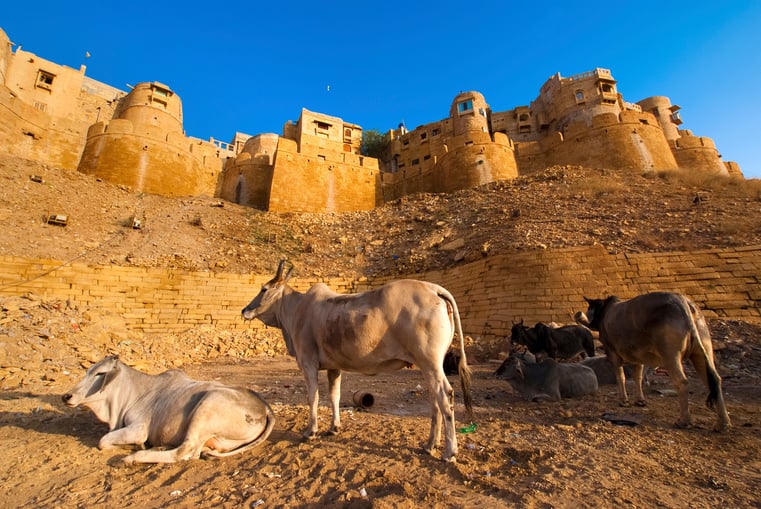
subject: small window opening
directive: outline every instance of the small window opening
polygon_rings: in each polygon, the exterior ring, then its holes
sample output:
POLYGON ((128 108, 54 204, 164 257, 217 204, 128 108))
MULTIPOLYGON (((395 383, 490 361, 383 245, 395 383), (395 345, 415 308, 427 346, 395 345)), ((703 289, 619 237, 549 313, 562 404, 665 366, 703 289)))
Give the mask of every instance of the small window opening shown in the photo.
POLYGON ((39 70, 38 73, 37 84, 36 82, 37 87, 49 90, 51 89, 55 76, 54 74, 41 70, 39 70))
POLYGON ((462 102, 458 103, 458 111, 459 113, 463 113, 468 112, 473 110, 473 105, 472 100, 467 100, 462 102))

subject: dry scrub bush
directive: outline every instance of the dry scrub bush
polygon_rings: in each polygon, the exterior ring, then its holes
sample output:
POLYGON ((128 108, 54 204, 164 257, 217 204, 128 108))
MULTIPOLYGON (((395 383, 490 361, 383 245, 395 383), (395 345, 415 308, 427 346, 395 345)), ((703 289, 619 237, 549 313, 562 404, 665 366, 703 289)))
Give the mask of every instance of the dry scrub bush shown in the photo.
POLYGON ((738 177, 728 176, 710 172, 685 169, 683 170, 666 170, 657 172, 657 176, 663 180, 701 190, 719 192, 733 191, 740 195, 756 201, 761 201, 761 180, 757 179, 745 179, 738 177))

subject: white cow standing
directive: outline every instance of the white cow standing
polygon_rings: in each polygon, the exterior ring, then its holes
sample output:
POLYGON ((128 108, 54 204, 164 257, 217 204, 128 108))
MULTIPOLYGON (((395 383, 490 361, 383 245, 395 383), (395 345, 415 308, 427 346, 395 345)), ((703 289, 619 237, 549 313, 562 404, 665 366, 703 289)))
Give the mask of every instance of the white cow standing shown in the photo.
POLYGON ((142 447, 146 442, 152 447, 172 447, 168 450, 151 449, 137 451, 122 460, 126 463, 167 463, 197 458, 201 456, 225 457, 241 453, 261 444, 271 433, 275 421, 274 414, 268 404, 253 390, 231 387, 215 382, 193 380, 178 370, 172 370, 156 375, 145 374, 126 365, 115 356, 108 356, 89 368, 84 378, 61 398, 70 407, 81 405, 90 409, 99 420, 108 424, 110 431, 100 439, 99 449, 109 449, 119 446, 136 444, 142 447))
POLYGON ((284 274, 285 259, 279 265, 276 276, 264 285, 260 292, 241 313, 246 320, 257 318, 267 325, 281 329, 289 354, 294 356, 305 378, 310 414, 304 437, 311 438, 318 432, 318 371, 327 369, 333 423, 328 433, 335 434, 340 430, 339 400, 342 370, 372 375, 414 365, 420 369, 429 389, 431 401, 431 431, 425 450, 431 453, 439 442, 443 415, 445 432, 445 449, 441 458, 452 462, 457 451, 455 428, 454 393, 443 371, 443 361, 456 331, 460 341, 458 371, 468 414, 473 415, 470 388, 470 371, 465 357, 464 342, 459 313, 453 296, 441 286, 427 282, 412 280, 395 281, 373 290, 357 294, 338 294, 323 284, 316 284, 303 294, 287 285, 292 267, 284 274))

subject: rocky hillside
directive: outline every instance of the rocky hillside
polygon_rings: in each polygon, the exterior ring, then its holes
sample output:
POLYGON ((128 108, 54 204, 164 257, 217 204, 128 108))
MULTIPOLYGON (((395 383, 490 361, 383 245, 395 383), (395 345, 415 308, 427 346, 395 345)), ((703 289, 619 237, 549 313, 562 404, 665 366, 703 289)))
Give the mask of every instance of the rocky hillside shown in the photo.
POLYGON ((294 262, 296 274, 349 277, 411 274, 519 250, 602 244, 611 251, 642 252, 761 244, 761 181, 672 173, 626 173, 567 166, 451 194, 420 194, 399 199, 373 211, 323 214, 267 213, 206 197, 172 198, 143 194, 75 172, 62 170, 19 159, 4 157, 0 159, 0 220, 2 224, 0 254, 97 264, 174 267, 194 270, 271 273, 283 256, 294 262), (65 227, 44 222, 51 215, 66 215, 65 227))

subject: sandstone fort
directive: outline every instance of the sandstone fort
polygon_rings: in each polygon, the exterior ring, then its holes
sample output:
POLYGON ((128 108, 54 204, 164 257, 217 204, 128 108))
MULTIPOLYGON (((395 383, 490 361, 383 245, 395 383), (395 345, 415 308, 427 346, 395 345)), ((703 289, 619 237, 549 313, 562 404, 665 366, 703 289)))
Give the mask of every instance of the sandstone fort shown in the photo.
POLYGON ((387 132, 382 154, 377 158, 362 154, 363 127, 337 117, 302 109, 297 121, 286 121, 282 133, 236 134, 230 142, 194 138, 184 134, 181 98, 167 85, 158 82, 140 83, 127 92, 85 76, 85 66, 75 69, 46 60, 13 44, 0 28, 0 132, 3 137, 0 152, 81 172, 146 193, 170 196, 212 196, 263 210, 286 212, 340 212, 370 209, 405 195, 418 192, 449 192, 531 173, 553 165, 569 164, 625 171, 677 170, 743 176, 737 163, 723 161, 712 140, 681 128, 680 108, 664 96, 654 96, 630 103, 621 96, 611 71, 600 68, 565 78, 557 73, 540 86, 539 95, 528 104, 505 111, 492 111, 483 95, 475 91, 463 92, 452 99, 448 117, 408 130, 403 124, 387 132))

